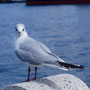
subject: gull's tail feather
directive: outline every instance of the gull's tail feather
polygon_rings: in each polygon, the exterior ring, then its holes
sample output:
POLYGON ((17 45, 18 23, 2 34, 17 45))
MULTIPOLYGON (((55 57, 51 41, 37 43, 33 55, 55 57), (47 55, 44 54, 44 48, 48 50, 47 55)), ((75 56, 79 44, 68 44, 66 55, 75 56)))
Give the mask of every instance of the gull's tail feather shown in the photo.
POLYGON ((81 65, 71 64, 63 62, 57 61, 60 65, 62 67, 69 69, 77 69, 78 68, 83 69, 85 67, 81 65))

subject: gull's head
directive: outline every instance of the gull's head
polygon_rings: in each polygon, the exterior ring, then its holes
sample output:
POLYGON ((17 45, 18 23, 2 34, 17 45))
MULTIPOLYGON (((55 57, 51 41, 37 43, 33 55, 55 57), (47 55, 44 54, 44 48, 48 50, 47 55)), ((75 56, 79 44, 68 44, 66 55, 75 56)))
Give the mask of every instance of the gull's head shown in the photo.
POLYGON ((20 35, 18 36, 27 35, 27 33, 25 29, 25 26, 22 24, 17 24, 15 30, 16 28, 16 32, 20 35))

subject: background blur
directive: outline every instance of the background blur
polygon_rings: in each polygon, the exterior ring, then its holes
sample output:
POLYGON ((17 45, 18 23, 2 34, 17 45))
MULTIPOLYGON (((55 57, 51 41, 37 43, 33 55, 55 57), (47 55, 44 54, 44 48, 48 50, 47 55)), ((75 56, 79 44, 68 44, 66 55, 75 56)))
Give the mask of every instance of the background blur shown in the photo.
MULTIPOLYGON (((57 5, 33 6, 26 6, 26 4, 22 3, 9 3, 7 4, 0 4, 0 87, 2 87, 6 85, 17 83, 24 81, 27 79, 27 75, 28 65, 26 65, 19 60, 16 56, 14 50, 14 45, 15 41, 17 38, 17 33, 15 32, 15 28, 16 24, 21 23, 23 23, 26 27, 26 29, 29 35, 30 36, 37 40, 38 40, 45 44, 49 47, 51 51, 63 59, 67 62, 84 65, 86 69, 82 70, 78 70, 66 71, 53 69, 45 67, 41 68, 39 67, 38 69, 37 78, 45 77, 51 75, 59 74, 63 73, 67 73, 72 74, 77 76, 81 79, 90 87, 90 41, 90 5, 57 5)), ((31 78, 32 79, 34 75, 34 67, 32 67, 31 78)))

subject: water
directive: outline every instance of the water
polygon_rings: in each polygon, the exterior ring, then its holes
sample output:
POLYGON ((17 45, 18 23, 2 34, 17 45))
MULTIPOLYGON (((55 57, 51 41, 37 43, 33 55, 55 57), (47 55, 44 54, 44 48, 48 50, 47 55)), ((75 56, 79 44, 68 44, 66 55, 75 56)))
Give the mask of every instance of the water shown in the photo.
MULTIPOLYGON (((0 4, 0 87, 1 87, 12 84, 21 82, 26 80, 27 76, 27 73, 28 65, 26 65, 19 60, 16 56, 14 52, 14 42, 17 35, 15 31, 15 26, 17 23, 21 23, 25 24, 27 31, 31 37, 35 38, 35 39, 40 41, 47 45, 50 49, 53 52, 57 55, 59 56, 67 62, 79 64, 86 66, 84 70, 74 70, 67 72, 68 71, 59 70, 48 68, 38 68, 37 78, 45 77, 51 75, 59 74, 63 73, 67 73, 75 75, 79 77, 90 87, 90 68, 89 70, 90 62, 90 16, 90 5, 66 5, 38 6, 27 6, 24 4, 18 3, 20 4, 0 4)), ((34 75, 34 67, 32 67, 31 78, 32 79, 34 75)))

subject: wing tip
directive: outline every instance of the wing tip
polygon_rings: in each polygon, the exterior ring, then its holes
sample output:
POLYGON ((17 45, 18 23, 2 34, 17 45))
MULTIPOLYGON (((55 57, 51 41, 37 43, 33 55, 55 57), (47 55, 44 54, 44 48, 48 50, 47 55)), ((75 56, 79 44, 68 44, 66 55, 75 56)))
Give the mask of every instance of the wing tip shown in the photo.
POLYGON ((80 65, 73 64, 62 62, 56 61, 63 67, 64 65, 64 67, 69 69, 72 68, 72 69, 77 68, 84 69, 84 66, 80 65))

